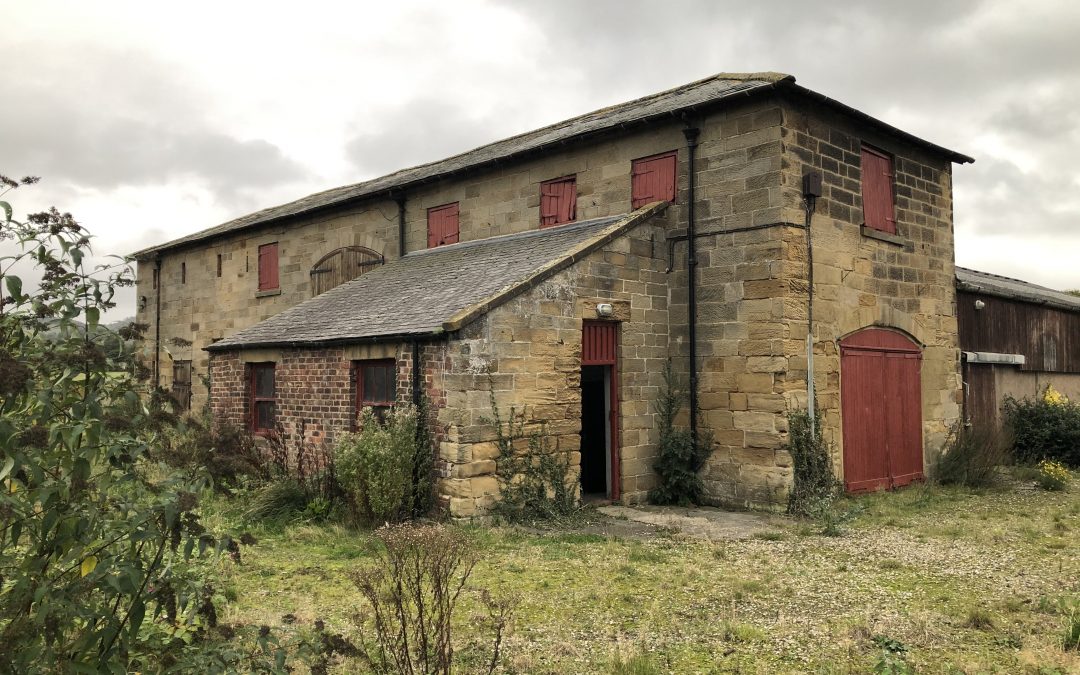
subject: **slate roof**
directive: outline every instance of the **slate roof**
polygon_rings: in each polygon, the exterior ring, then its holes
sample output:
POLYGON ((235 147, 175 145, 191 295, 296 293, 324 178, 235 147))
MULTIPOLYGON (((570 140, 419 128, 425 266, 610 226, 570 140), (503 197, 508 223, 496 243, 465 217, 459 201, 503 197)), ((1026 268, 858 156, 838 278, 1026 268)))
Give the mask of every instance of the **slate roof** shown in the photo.
POLYGON ((722 73, 665 91, 595 111, 539 129, 505 139, 438 161, 401 170, 376 179, 319 192, 289 203, 265 209, 189 235, 134 253, 135 258, 145 258, 167 250, 368 197, 392 195, 411 187, 462 172, 505 161, 575 140, 621 128, 678 115, 686 111, 703 108, 734 98, 757 94, 773 89, 782 89, 803 95, 852 115, 885 131, 942 154, 957 162, 973 162, 971 158, 928 142, 884 123, 857 110, 795 84, 795 77, 783 73, 764 72, 760 73, 722 73))
POLYGON ((653 203, 626 215, 595 219, 562 226, 432 248, 411 253, 206 347, 211 351, 240 348, 327 345, 433 335, 456 330, 667 208, 667 203, 653 203))
POLYGON ((1006 299, 1050 306, 1072 312, 1080 312, 1080 298, 1064 292, 1012 278, 978 271, 957 266, 956 271, 957 286, 958 290, 981 293, 1006 299))

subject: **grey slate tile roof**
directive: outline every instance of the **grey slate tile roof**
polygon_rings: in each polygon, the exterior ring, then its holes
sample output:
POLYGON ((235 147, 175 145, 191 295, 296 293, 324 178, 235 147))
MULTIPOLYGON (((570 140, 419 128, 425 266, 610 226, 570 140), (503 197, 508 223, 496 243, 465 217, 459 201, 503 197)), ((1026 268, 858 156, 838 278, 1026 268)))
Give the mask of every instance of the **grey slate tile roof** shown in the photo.
POLYGON ((457 329, 515 295, 667 208, 667 204, 656 203, 626 215, 595 219, 546 229, 455 244, 411 253, 208 346, 211 351, 248 347, 309 346, 437 334, 457 329))
POLYGON ((1063 292, 1016 279, 978 271, 957 266, 956 271, 957 286, 958 290, 984 293, 988 295, 1037 304, 1043 304, 1067 311, 1080 312, 1080 298, 1063 292))
POLYGON ((289 203, 265 209, 189 235, 134 253, 135 258, 146 258, 169 249, 210 239, 260 225, 363 198, 387 194, 463 171, 499 162, 616 128, 672 116, 684 111, 776 88, 786 89, 851 114, 890 133, 949 156, 952 161, 968 162, 972 159, 913 136, 825 96, 794 84, 795 77, 783 73, 763 72, 759 73, 722 73, 665 91, 602 109, 542 128, 489 144, 442 160, 405 169, 372 180, 319 192, 289 203))

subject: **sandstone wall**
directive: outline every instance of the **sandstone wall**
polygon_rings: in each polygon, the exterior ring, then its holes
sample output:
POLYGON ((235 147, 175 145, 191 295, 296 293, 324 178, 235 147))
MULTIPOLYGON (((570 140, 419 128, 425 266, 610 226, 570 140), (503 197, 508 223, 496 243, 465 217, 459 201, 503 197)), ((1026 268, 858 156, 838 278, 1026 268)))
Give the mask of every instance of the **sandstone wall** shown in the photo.
MULTIPOLYGON (((955 300, 953 214, 950 162, 900 140, 857 124, 828 110, 801 102, 784 107, 784 219, 797 221, 804 216, 798 203, 801 175, 812 168, 821 172, 825 183, 813 220, 815 296, 815 386, 825 422, 824 433, 835 449, 836 467, 842 472, 843 441, 840 396, 839 339, 864 327, 883 326, 901 330, 922 344, 922 388, 924 455, 939 449, 951 425, 960 418, 961 388, 955 300), (897 234, 893 237, 862 227, 860 151, 864 142, 893 155, 897 234)), ((795 319, 805 298, 806 252, 803 232, 790 232, 782 265, 790 284, 786 299, 795 319)), ((804 399, 806 364, 805 342, 790 340, 788 367, 782 378, 793 399, 804 399)))
MULTIPOLYGON (((309 218, 300 223, 274 225, 194 247, 163 254, 161 262, 161 320, 160 383, 167 389, 172 385, 172 360, 191 360, 193 367, 192 382, 193 408, 197 409, 206 402, 207 390, 199 378, 208 374, 209 356, 203 349, 215 341, 276 314, 311 297, 310 272, 313 265, 327 253, 344 246, 362 246, 376 251, 391 259, 397 256, 397 207, 394 202, 383 200, 355 206, 336 212, 309 218), (279 249, 279 291, 258 292, 258 249, 260 245, 277 241, 279 249), (222 275, 217 277, 217 255, 222 257, 222 275), (181 265, 186 265, 186 283, 181 280, 181 265)), ((153 280, 154 260, 139 260, 136 289, 138 300, 136 321, 148 326, 139 355, 148 366, 153 364, 156 307, 153 280)))
POLYGON ((658 216, 472 323, 447 343, 445 369, 437 384, 445 393, 445 405, 438 414, 446 436, 439 449, 445 476, 439 490, 449 497, 450 514, 459 518, 483 513, 497 497, 495 428, 490 424, 492 393, 501 415, 525 410, 528 433, 543 427, 554 450, 566 454, 576 479, 580 458, 581 393, 580 389, 582 320, 597 318, 596 305, 602 301, 614 304, 613 321, 619 322, 619 361, 621 484, 625 500, 641 501, 654 480, 650 469, 656 441, 652 405, 662 380, 661 373, 667 356, 668 316, 663 234, 667 221, 658 216))

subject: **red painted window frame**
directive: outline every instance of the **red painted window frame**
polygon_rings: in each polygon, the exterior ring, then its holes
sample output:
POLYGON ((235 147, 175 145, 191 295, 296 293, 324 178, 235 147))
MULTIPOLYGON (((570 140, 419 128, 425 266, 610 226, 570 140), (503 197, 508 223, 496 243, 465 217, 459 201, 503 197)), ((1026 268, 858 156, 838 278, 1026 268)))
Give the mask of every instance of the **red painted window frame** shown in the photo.
POLYGON ((252 433, 262 436, 268 435, 274 431, 274 427, 264 428, 258 427, 258 403, 270 403, 272 407, 272 416, 276 423, 276 364, 271 362, 249 364, 249 404, 250 410, 249 427, 252 433), (257 373, 268 369, 273 374, 273 385, 274 391, 271 396, 259 396, 257 390, 257 373))
POLYGON ((457 243, 460 235, 460 214, 459 201, 429 208, 427 214, 428 248, 457 243))
POLYGON ((280 286, 279 281, 279 259, 278 242, 273 242, 258 246, 258 291, 278 290, 280 286))
POLYGON ((354 417, 359 415, 363 408, 370 407, 374 409, 377 415, 381 418, 396 404, 397 374, 397 366, 396 359, 370 359, 354 361, 353 365, 355 384, 354 417), (364 367, 384 367, 389 369, 390 381, 394 383, 393 392, 390 399, 380 399, 367 396, 365 388, 364 367))
POLYGON ((576 174, 555 179, 545 181, 540 184, 540 229, 552 227, 577 220, 576 207, 577 199, 576 174))
POLYGON ((631 205, 634 210, 654 201, 666 201, 675 204, 677 192, 678 170, 678 150, 673 150, 632 160, 631 173, 631 205), (647 179, 641 178, 650 173, 657 172, 670 165, 670 180, 662 185, 658 182, 655 186, 655 190, 649 188, 647 179))
POLYGON ((861 185, 864 225, 869 228, 891 234, 896 234, 895 197, 895 177, 894 156, 869 145, 863 144, 861 148, 861 185))

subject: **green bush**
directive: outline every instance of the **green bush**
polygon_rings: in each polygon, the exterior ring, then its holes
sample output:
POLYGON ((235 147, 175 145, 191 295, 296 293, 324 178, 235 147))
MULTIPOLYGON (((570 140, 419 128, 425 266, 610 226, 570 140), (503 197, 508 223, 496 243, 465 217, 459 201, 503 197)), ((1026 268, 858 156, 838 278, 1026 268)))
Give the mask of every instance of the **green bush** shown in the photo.
MULTIPOLYGON (((115 307, 116 291, 132 284, 132 269, 122 261, 109 267, 90 268, 89 234, 70 216, 55 209, 30 215, 25 223, 13 220, 10 204, 0 200, 0 240, 11 254, 0 257, 0 399, 0 650, 3 672, 127 672, 151 669, 190 672, 195 661, 229 663, 217 671, 249 671, 272 650, 252 642, 229 653, 231 638, 212 639, 216 621, 210 565, 199 560, 208 549, 240 556, 234 540, 208 532, 199 519, 198 500, 204 482, 175 472, 164 476, 152 450, 161 444, 167 419, 140 400, 130 366, 134 356, 130 345, 101 324, 102 314, 115 307), (25 286, 13 270, 29 269, 36 283, 25 286)), ((0 175, 0 196, 21 184, 0 175)))
POLYGON ((687 395, 674 373, 670 361, 665 366, 663 373, 664 384, 654 404, 659 434, 656 459, 653 465, 659 483, 648 493, 650 502, 656 504, 676 504, 683 505, 699 503, 705 489, 699 471, 713 451, 711 431, 698 427, 697 443, 689 429, 683 429, 675 427, 675 420, 687 395))
POLYGON ((940 452, 932 464, 930 473, 933 480, 943 485, 960 485, 974 488, 991 486, 998 483, 1000 479, 998 468, 1010 461, 1010 443, 1005 433, 993 427, 970 427, 958 422, 952 428, 949 436, 940 452))
POLYGON ((414 491, 414 469, 416 464, 418 421, 417 409, 409 403, 393 407, 381 420, 370 407, 362 411, 357 432, 343 434, 335 446, 333 454, 338 480, 354 518, 359 522, 368 524, 397 521, 412 515, 414 491))
POLYGON ((1035 463, 1044 459, 1054 460, 1073 468, 1080 468, 1080 405, 1057 397, 1024 398, 1019 400, 1007 395, 1004 401, 1005 418, 1013 437, 1013 455, 1018 462, 1035 463))
POLYGON ((789 414, 788 441, 784 448, 791 455, 793 464, 793 484, 789 493, 788 512, 793 515, 826 518, 826 529, 830 535, 833 529, 831 509, 840 491, 841 486, 834 473, 828 447, 822 438, 821 423, 811 425, 810 415, 803 410, 789 414))
POLYGON ((512 406, 505 421, 499 411, 492 391, 490 401, 493 417, 483 420, 495 427, 497 435, 496 442, 499 452, 496 468, 496 475, 500 489, 500 500, 491 508, 495 515, 509 522, 558 521, 573 517, 579 512, 577 487, 571 474, 568 455, 550 447, 549 440, 543 427, 526 430, 526 412, 519 413, 512 406))
POLYGON ((209 410, 205 408, 200 414, 188 416, 176 422, 163 437, 164 442, 156 455, 170 466, 190 472, 206 472, 213 481, 215 489, 226 492, 237 486, 246 478, 265 483, 271 478, 270 465, 250 433, 225 421, 214 421, 209 410))

